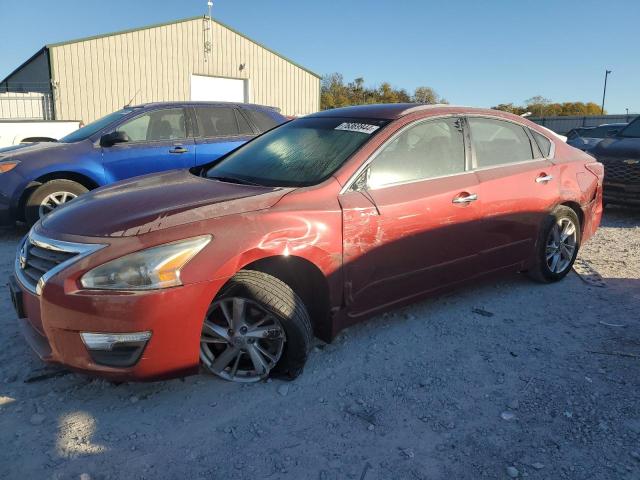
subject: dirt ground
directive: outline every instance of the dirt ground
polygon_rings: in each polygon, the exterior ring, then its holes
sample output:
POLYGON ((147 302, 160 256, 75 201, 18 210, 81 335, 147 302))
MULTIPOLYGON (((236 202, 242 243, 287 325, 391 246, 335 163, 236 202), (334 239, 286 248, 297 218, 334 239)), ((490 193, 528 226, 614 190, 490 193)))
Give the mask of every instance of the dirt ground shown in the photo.
MULTIPOLYGON (((305 373, 292 383, 273 381, 250 385, 230 384, 207 375, 156 383, 114 385, 104 381, 43 367, 20 336, 7 292, 0 296, 0 478, 164 479, 174 478, 243 479, 470 479, 487 478, 574 479, 640 479, 640 210, 607 209, 601 230, 581 252, 579 257, 603 276, 606 287, 591 286, 573 272, 561 284, 538 285, 519 275, 480 284, 379 317, 343 332, 333 344, 314 348, 305 373)), ((15 230, 0 231, 0 268, 5 276, 10 274, 19 233, 15 230)))

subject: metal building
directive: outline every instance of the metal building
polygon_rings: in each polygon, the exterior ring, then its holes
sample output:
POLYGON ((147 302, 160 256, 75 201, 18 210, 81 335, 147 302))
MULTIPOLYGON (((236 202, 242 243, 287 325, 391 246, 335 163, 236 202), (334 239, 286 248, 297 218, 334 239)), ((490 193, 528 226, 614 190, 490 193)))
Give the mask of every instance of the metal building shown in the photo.
POLYGON ((202 16, 65 42, 47 45, 0 82, 0 118, 50 118, 58 120, 81 120, 87 123, 126 105, 160 101, 202 100, 251 102, 277 107, 286 115, 302 115, 318 111, 320 107, 320 76, 227 26, 206 16, 202 16))

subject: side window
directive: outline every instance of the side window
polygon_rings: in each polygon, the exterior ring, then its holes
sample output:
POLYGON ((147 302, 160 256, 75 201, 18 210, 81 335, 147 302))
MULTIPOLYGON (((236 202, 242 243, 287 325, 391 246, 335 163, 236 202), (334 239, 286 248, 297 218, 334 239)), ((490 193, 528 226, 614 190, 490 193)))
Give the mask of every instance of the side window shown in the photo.
POLYGON ((240 135, 255 135, 253 130, 244 116, 240 111, 234 109, 238 125, 240 135))
POLYGON ((273 128, 279 124, 275 119, 266 113, 260 110, 250 110, 245 110, 251 117, 254 123, 258 129, 262 132, 269 130, 273 128))
POLYGON ((235 114, 233 108, 223 107, 195 107, 196 117, 199 128, 199 135, 203 137, 215 137, 234 136, 238 135, 238 126, 235 114))
POLYGON ((473 146, 475 151, 478 168, 500 165, 533 159, 532 145, 526 133, 522 127, 513 123, 499 120, 471 117, 469 121, 473 146))
POLYGON ((549 139, 535 131, 531 130, 531 132, 540 150, 545 157, 549 156, 551 152, 551 142, 549 139))
POLYGON ((184 110, 181 108, 169 109, 153 111, 139 116, 124 124, 118 127, 118 131, 126 133, 131 141, 156 141, 180 139, 186 138, 186 128, 184 110))
POLYGON ((465 153, 461 119, 449 118, 437 120, 421 122, 409 128, 403 132, 390 143, 384 147, 372 162, 369 168, 368 186, 374 189, 381 186, 410 181, 432 178, 464 172, 465 168, 465 153))

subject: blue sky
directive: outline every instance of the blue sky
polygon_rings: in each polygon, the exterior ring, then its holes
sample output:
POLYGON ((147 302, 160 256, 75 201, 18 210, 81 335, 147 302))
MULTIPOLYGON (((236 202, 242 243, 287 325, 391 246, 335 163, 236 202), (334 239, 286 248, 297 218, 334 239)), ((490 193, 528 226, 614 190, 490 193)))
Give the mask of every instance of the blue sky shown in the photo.
MULTIPOLYGON (((418 0, 332 0, 314 1, 292 0, 214 0, 214 17, 318 73, 341 72, 348 81, 361 75, 369 85, 385 81, 411 91, 421 85, 431 86, 452 103, 476 106, 490 106, 500 103, 519 103, 535 95, 542 95, 555 101, 601 101, 604 69, 610 69, 606 109, 611 113, 640 112, 640 56, 637 49, 637 29, 640 24, 640 3, 636 0, 582 1, 459 0, 454 2, 418 0)), ((206 12, 206 0, 30 0, 0 0, 0 79, 4 77, 45 44, 202 14, 206 12)))

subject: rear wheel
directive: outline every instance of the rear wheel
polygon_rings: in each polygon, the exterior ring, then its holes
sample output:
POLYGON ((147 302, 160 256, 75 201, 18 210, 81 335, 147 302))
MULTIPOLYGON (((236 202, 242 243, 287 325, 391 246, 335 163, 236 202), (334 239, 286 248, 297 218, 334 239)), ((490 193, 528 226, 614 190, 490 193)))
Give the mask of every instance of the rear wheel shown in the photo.
POLYGON ((312 328, 307 310, 302 301, 287 284, 266 273, 248 270, 242 270, 233 277, 212 303, 204 320, 200 343, 200 359, 205 368, 223 379, 236 382, 253 382, 261 380, 272 374, 290 379, 297 377, 302 371, 307 358, 312 336, 312 328))
POLYGON ((527 273, 535 280, 546 283, 558 281, 565 277, 571 269, 576 258, 580 245, 580 224, 577 214, 571 208, 564 206, 558 206, 546 219, 543 225, 536 255, 536 266, 527 273))
POLYGON ((57 179, 46 182, 35 189, 27 199, 24 212, 25 220, 30 226, 59 206, 72 200, 82 194, 87 192, 88 189, 75 181, 63 179, 57 179))

